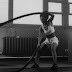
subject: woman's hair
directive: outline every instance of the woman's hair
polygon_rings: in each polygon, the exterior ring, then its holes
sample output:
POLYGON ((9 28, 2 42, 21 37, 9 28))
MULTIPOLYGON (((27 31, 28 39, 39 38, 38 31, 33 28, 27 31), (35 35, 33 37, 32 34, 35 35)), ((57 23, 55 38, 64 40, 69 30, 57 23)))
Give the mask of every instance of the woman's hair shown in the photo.
POLYGON ((47 11, 45 11, 41 13, 40 16, 41 17, 46 17, 48 19, 49 16, 47 11))
POLYGON ((45 11, 40 14, 40 17, 46 17, 48 19, 46 23, 44 23, 45 25, 53 25, 52 21, 54 17, 54 15, 51 14, 51 17, 49 18, 49 14, 48 11, 45 11), (49 18, 49 19, 48 18, 49 18))

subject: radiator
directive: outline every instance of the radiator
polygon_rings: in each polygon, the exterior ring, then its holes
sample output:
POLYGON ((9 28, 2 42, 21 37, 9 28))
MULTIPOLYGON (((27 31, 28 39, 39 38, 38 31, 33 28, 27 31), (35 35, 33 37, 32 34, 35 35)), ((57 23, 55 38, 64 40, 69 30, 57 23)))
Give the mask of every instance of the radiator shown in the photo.
MULTIPOLYGON (((35 50, 37 46, 37 38, 33 37, 18 37, 20 38, 12 37, 4 37, 3 40, 3 53, 4 55, 15 56, 24 56, 25 57, 32 56, 32 55, 35 50)), ((47 46, 44 46, 44 48, 42 48, 41 52, 41 56, 51 56, 52 55, 51 52, 51 48, 47 48, 47 46), (46 49, 45 50, 45 48, 46 48, 46 49)), ((62 49, 60 46, 61 43, 59 43, 59 45, 57 49, 57 55, 60 56, 64 56, 62 57, 67 56, 68 56, 68 52, 65 52, 63 47, 62 49)))
POLYGON ((31 56, 35 50, 37 46, 37 38, 29 37, 18 37, 20 38, 12 37, 4 37, 3 40, 3 54, 5 55, 18 56, 31 56))

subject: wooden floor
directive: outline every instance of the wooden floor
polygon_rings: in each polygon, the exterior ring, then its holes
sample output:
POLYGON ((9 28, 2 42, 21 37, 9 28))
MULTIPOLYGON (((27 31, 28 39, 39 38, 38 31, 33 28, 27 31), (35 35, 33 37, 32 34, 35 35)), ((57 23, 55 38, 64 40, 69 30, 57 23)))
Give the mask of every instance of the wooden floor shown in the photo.
MULTIPOLYGON (((72 72, 72 64, 62 63, 58 63, 58 65, 59 69, 57 71, 53 71, 49 69, 52 67, 52 63, 47 62, 49 63, 44 62, 40 62, 40 65, 39 63, 40 68, 38 69, 32 68, 30 67, 34 64, 32 63, 31 63, 23 70, 19 72, 72 72)), ((1 61, 0 64, 0 72, 13 72, 17 71, 23 67, 26 63, 28 61, 17 61, 19 60, 15 61, 17 60, 13 61, 8 61, 10 60, 6 61, 8 60, 4 61, 1 61)))
MULTIPOLYGON (((31 65, 28 66, 28 67, 21 71, 20 72, 72 72, 72 64, 71 66, 67 65, 61 65, 63 64, 59 65, 58 64, 59 68, 57 71, 56 70, 54 71, 50 70, 50 67, 53 65, 49 64, 50 65, 44 64, 40 64, 40 68, 39 69, 31 68, 30 67, 31 65)), ((6 66, 0 66, 0 72, 13 72, 17 71, 24 66, 22 65, 12 66, 8 66, 4 65, 6 66)))
POLYGON ((27 69, 20 72, 72 72, 72 69, 68 69, 60 68, 57 70, 53 71, 48 68, 42 68, 38 69, 27 69))
MULTIPOLYGON (((52 59, 50 58, 47 59, 43 58, 45 59, 40 59, 40 65, 39 63, 40 68, 38 69, 31 68, 31 66, 32 66, 34 62, 33 61, 23 70, 19 72, 72 72, 72 63, 68 63, 67 60, 67 58, 58 58, 58 65, 59 69, 57 71, 53 71, 49 69, 52 67, 52 59)), ((24 58, 20 58, 8 57, 1 55, 0 58, 0 72, 13 72, 17 71, 23 67, 29 59, 28 57, 28 59, 24 58)))

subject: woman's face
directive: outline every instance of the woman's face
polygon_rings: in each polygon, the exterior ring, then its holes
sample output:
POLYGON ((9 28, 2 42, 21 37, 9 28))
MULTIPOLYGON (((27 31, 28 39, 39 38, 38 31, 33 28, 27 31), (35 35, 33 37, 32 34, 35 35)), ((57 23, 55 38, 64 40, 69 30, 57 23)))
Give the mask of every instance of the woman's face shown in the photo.
POLYGON ((42 17, 42 15, 40 18, 42 23, 46 23, 47 22, 47 18, 46 17, 42 17))
POLYGON ((43 24, 44 29, 47 30, 48 29, 48 25, 43 24))

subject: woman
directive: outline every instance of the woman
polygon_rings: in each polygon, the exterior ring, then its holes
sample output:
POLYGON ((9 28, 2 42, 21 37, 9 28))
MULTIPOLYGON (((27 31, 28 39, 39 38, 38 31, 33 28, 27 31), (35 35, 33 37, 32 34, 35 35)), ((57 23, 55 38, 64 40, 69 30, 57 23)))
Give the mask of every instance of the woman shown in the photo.
POLYGON ((52 22, 54 18, 54 15, 46 11, 45 11, 41 14, 40 15, 40 19, 43 24, 40 26, 39 31, 38 42, 37 46, 39 49, 39 50, 36 54, 35 63, 32 67, 32 68, 37 67, 39 67, 38 63, 39 65, 39 62, 40 52, 44 45, 48 45, 47 46, 51 45, 51 51, 53 59, 53 66, 51 68, 52 70, 57 69, 58 69, 57 62, 57 58, 56 49, 58 45, 59 40, 58 39, 55 35, 55 30, 52 22), (49 16, 50 16, 50 17, 49 18, 49 16))

